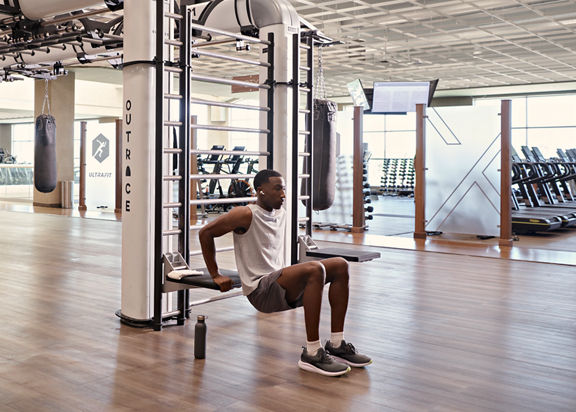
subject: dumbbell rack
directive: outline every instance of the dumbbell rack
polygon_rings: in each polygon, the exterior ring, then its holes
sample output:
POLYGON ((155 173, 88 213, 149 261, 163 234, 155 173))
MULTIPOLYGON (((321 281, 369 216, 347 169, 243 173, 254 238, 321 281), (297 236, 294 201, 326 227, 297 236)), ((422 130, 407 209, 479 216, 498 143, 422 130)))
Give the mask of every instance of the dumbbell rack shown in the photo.
POLYGON ((385 158, 383 161, 383 165, 382 169, 383 175, 381 178, 380 194, 387 195, 399 195, 408 196, 414 194, 415 170, 414 169, 414 159, 410 158, 385 158))

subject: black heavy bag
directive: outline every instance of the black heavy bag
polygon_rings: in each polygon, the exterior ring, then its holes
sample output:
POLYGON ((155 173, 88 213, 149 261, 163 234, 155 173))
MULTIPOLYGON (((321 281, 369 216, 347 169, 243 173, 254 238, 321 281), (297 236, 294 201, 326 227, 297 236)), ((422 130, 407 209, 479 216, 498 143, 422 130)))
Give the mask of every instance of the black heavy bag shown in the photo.
MULTIPOLYGON (((314 99, 314 114, 313 123, 314 141, 311 153, 313 162, 312 184, 313 210, 324 210, 329 208, 333 204, 335 195, 336 167, 336 126, 335 121, 337 108, 336 103, 328 100, 320 99, 314 99)), ((303 195, 308 195, 304 179, 301 190, 303 195)), ((304 174, 308 173, 307 166, 305 160, 304 169, 304 174)), ((305 151, 309 152, 309 148, 306 147, 305 151)))
POLYGON ((52 192, 55 188, 57 183, 56 150, 55 144, 56 140, 56 127, 54 117, 48 114, 42 114, 37 117, 35 127, 34 169, 34 183, 37 190, 44 193, 52 192))

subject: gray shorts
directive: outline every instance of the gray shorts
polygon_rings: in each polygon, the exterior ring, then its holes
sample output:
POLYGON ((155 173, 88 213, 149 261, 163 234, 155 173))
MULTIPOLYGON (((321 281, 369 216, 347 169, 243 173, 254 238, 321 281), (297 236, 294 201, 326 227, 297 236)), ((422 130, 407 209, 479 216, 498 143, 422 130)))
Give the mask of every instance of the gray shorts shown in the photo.
POLYGON ((248 299, 253 306, 259 311, 265 313, 270 313, 288 310, 302 306, 302 301, 303 293, 297 298, 295 302, 287 302, 285 295, 286 291, 277 281, 282 272, 282 269, 262 277, 257 288, 247 296, 248 299))

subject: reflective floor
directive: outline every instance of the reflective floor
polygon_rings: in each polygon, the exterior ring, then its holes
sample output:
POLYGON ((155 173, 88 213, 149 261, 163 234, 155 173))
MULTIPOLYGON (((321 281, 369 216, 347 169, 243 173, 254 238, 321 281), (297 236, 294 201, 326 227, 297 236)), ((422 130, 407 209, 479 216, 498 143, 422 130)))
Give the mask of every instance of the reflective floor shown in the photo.
MULTIPOLYGON (((0 257, 3 261, 0 280, 0 411, 102 411, 162 410, 352 411, 576 411, 576 275, 570 266, 386 248, 379 248, 381 259, 361 264, 351 264, 350 299, 345 334, 359 349, 373 357, 373 366, 354 370, 342 378, 327 378, 300 370, 296 365, 305 340, 302 309, 268 315, 257 313, 243 296, 195 307, 193 315, 208 314, 207 360, 193 358, 194 321, 157 332, 120 325, 114 313, 120 306, 120 248, 121 226, 119 222, 74 218, 49 214, 0 211, 0 257)), ((327 298, 322 309, 321 338, 329 335, 329 306, 327 298)), ((232 251, 217 255, 222 267, 234 266, 232 251)), ((192 290, 193 298, 219 292, 192 290)))

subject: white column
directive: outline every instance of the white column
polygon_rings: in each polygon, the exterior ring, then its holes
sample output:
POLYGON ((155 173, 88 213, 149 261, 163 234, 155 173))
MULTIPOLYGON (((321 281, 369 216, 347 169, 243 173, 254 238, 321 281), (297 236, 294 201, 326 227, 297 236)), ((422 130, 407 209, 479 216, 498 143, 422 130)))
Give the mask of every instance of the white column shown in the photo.
POLYGON ((3 148, 11 154, 12 154, 11 148, 12 146, 12 125, 10 124, 0 124, 0 148, 3 148))
POLYGON ((122 241, 122 276, 121 311, 123 316, 137 320, 149 320, 153 312, 154 196, 155 86, 155 70, 153 65, 147 63, 128 64, 136 61, 152 61, 155 56, 155 0, 126 0, 124 8, 124 62, 128 63, 123 70, 124 81, 123 148, 122 162, 123 166, 122 241))
MULTIPOLYGON (((269 32, 274 34, 274 80, 278 83, 275 87, 273 113, 274 118, 273 131, 274 148, 273 153, 273 169, 281 173, 285 179, 287 187, 285 205, 287 216, 287 228, 291 228, 293 224, 298 224, 292 221, 292 197, 298 195, 298 188, 291 187, 293 173, 297 173, 297 170, 292 170, 292 156, 297 154, 292 153, 293 96, 294 88, 287 85, 294 77, 292 72, 293 50, 293 34, 298 32, 298 28, 282 24, 266 26, 260 30, 260 39, 267 40, 269 32)), ((267 104, 267 92, 263 89, 260 93, 261 106, 267 104)), ((266 151, 266 136, 261 134, 260 149, 266 151)), ((260 124, 261 128, 267 128, 266 115, 262 113, 260 124)), ((287 229, 285 239, 285 244, 290 246, 291 238, 291 231, 287 229)), ((285 255, 285 262, 290 263, 290 249, 286 246, 285 255)), ((265 69, 261 69, 261 82, 267 78, 265 69)), ((263 53, 260 60, 266 62, 268 58, 267 54, 263 53)), ((261 161, 259 170, 264 169, 266 164, 261 161)))

